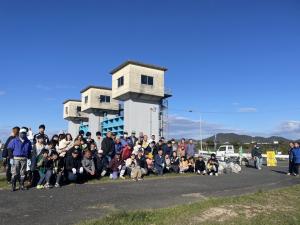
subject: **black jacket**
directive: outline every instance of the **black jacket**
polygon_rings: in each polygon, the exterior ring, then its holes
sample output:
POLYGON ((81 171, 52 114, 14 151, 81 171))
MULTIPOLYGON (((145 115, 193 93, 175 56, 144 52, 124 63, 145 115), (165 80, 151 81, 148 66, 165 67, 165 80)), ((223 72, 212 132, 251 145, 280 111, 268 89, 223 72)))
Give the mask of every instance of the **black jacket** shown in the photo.
POLYGON ((65 167, 66 170, 68 171, 72 171, 73 168, 77 169, 76 170, 80 169, 81 166, 82 168, 81 159, 79 157, 75 158, 74 158, 71 156, 67 156, 65 164, 66 164, 65 167))
POLYGON ((198 171, 198 170, 202 171, 206 170, 206 166, 204 161, 202 160, 203 161, 197 160, 196 159, 195 166, 195 170, 198 171))
POLYGON ((173 156, 169 159, 171 159, 171 165, 175 166, 179 166, 180 162, 180 161, 179 157, 174 158, 173 156))
POLYGON ((2 154, 2 158, 10 158, 14 157, 12 155, 12 149, 8 149, 8 146, 11 141, 15 138, 14 136, 10 136, 7 140, 4 146, 4 148, 2 154))
POLYGON ((147 168, 147 165, 145 157, 141 157, 141 158, 136 157, 136 161, 138 166, 140 166, 142 168, 147 168))
POLYGON ((107 168, 109 163, 107 158, 104 156, 103 156, 100 158, 97 154, 94 158, 95 165, 96 169, 97 172, 98 170, 98 172, 106 169, 107 168))
POLYGON ((255 157, 262 158, 262 150, 259 148, 254 148, 252 151, 252 157, 255 157))
POLYGON ((103 150, 103 154, 106 156, 113 156, 115 149, 115 145, 114 141, 110 138, 106 137, 107 138, 104 138, 102 142, 101 149, 103 150))

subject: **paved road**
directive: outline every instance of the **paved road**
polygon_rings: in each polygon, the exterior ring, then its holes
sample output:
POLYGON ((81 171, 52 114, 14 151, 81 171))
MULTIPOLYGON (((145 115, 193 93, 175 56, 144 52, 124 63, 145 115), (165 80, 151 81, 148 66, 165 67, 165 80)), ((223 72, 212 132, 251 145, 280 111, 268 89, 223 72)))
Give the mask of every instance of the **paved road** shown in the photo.
POLYGON ((12 193, 8 191, 0 191, 0 224, 11 225, 20 224, 24 225, 45 224, 73 224, 84 219, 97 218, 103 216, 117 209, 127 210, 163 207, 200 200, 206 197, 215 196, 228 196, 254 192, 260 190, 279 188, 296 184, 300 184, 300 178, 286 176, 283 172, 285 168, 279 167, 275 169, 264 168, 261 172, 250 168, 243 168, 243 173, 238 175, 234 174, 224 175, 218 177, 200 176, 168 178, 158 179, 149 179, 139 183, 131 182, 96 184, 87 184, 64 187, 60 189, 44 190, 31 190, 24 192, 18 192, 12 193))

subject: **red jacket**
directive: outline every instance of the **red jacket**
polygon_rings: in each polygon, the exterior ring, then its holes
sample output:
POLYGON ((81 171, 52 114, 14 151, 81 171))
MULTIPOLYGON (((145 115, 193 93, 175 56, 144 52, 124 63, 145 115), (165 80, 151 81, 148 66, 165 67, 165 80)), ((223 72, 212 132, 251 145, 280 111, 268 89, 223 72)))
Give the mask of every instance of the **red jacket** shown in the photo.
POLYGON ((128 146, 127 146, 123 148, 121 156, 121 159, 124 161, 131 157, 132 151, 128 146))

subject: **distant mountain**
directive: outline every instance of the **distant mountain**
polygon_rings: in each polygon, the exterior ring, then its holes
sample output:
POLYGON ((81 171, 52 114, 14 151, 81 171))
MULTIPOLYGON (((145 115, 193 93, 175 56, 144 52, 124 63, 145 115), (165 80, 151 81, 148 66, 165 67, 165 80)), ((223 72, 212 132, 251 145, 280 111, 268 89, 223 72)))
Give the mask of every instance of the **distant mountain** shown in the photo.
MULTIPOLYGON (((276 136, 266 137, 268 138, 257 136, 253 137, 248 135, 241 135, 233 133, 220 133, 216 135, 216 139, 217 143, 227 143, 225 142, 234 143, 249 143, 253 142, 264 143, 273 143, 274 141, 283 142, 288 142, 291 140, 282 137, 276 136)), ((212 142, 215 140, 215 136, 210 137, 203 140, 212 142)))

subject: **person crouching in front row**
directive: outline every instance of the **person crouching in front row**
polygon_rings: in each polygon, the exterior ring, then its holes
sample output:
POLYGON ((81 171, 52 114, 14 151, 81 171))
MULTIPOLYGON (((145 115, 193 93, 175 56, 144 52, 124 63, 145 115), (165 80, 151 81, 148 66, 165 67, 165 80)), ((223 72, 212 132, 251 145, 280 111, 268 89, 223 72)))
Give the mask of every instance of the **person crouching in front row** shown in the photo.
POLYGON ((92 151, 88 149, 84 151, 84 156, 82 160, 82 165, 84 169, 84 179, 87 180, 95 178, 96 174, 95 164, 92 155, 92 151))
POLYGON ((53 162, 49 156, 49 152, 47 149, 43 149, 37 158, 37 166, 40 178, 37 185, 37 189, 41 189, 45 188, 47 189, 52 187, 50 184, 50 180, 52 176, 52 174, 53 162))
POLYGON ((215 154, 212 154, 210 159, 208 160, 207 165, 207 171, 208 175, 212 175, 211 176, 213 175, 218 176, 218 170, 219 164, 215 154))
POLYGON ((114 180, 118 179, 122 166, 122 161, 120 155, 120 153, 117 153, 114 157, 110 162, 108 167, 111 171, 110 178, 114 180))
POLYGON ((206 175, 206 166, 205 161, 204 161, 202 156, 200 156, 196 159, 195 164, 195 172, 199 175, 206 175))
POLYGON ((154 167, 155 173, 156 173, 161 176, 162 176, 164 171, 165 165, 165 157, 163 155, 163 150, 161 148, 158 150, 158 154, 155 157, 154 167))
POLYGON ((74 148, 71 153, 71 155, 69 155, 66 157, 66 161, 65 168, 67 178, 69 182, 73 182, 78 183, 82 180, 82 175, 84 171, 79 155, 79 151, 78 150, 74 148))

